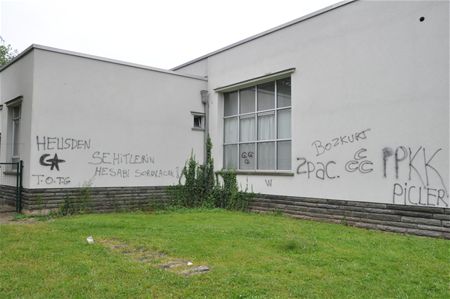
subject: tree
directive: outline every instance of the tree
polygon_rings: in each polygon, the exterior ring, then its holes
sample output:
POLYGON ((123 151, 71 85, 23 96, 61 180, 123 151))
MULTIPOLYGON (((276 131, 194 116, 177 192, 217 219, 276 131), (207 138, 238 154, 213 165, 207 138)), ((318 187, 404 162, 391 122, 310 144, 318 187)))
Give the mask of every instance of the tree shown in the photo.
POLYGON ((0 66, 2 66, 6 64, 14 58, 18 53, 19 52, 15 49, 13 49, 11 45, 6 43, 3 39, 3 38, 0 37, 0 66))

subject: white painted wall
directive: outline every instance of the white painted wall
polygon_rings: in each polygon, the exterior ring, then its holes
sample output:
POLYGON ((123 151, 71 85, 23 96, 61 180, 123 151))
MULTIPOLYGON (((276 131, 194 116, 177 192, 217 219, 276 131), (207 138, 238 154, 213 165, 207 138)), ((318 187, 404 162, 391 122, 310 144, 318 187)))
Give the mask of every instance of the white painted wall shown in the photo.
POLYGON ((203 132, 191 130, 193 122, 191 111, 203 112, 199 90, 206 89, 205 80, 191 78, 58 53, 35 49, 35 67, 31 141, 30 181, 26 187, 33 188, 76 187, 88 184, 97 187, 143 186, 156 186, 169 185, 178 182, 178 176, 191 151, 201 160, 203 151, 203 132), (59 160, 65 160, 58 163, 59 171, 51 165, 56 153, 59 160), (120 158, 114 160, 114 153, 120 158), (61 144, 58 149, 57 141, 61 144))
MULTIPOLYGON (((211 114, 210 127, 217 166, 221 169, 223 130, 223 98, 214 89, 291 68, 297 69, 292 76, 292 177, 239 175, 240 183, 260 193, 414 205, 449 207, 449 3, 445 1, 357 1, 282 30, 212 56, 207 59, 211 114), (330 148, 328 152, 318 154, 313 143, 319 140, 323 145, 343 136, 348 136, 366 130, 367 138, 330 148), (345 171, 346 163, 353 160, 356 151, 366 149, 364 159, 373 163, 373 170, 367 173, 345 171), (305 159, 319 168, 317 162, 329 163, 328 176, 320 180, 315 173, 305 174, 306 166, 301 163, 305 159), (383 149, 393 150, 393 155, 386 158, 386 169, 384 168, 383 149), (396 150, 398 155, 398 178, 396 174, 395 158, 396 150), (407 155, 411 152, 411 163, 408 156, 403 161, 403 147, 407 155), (423 15, 426 21, 418 22, 423 15)), ((178 70, 185 72, 188 67, 178 70)))
MULTIPOLYGON (((176 183, 178 174, 192 150, 201 161, 203 146, 203 132, 192 130, 192 111, 203 112, 199 90, 208 89, 210 94, 210 131, 214 146, 213 151, 217 168, 221 169, 223 130, 223 99, 217 88, 295 67, 292 77, 292 176, 272 176, 239 175, 240 183, 259 193, 416 205, 449 207, 449 3, 442 1, 357 1, 210 57, 178 70, 208 77, 208 84, 200 78, 193 78, 39 49, 35 49, 1 72, 0 98, 2 103, 18 96, 23 96, 22 112, 21 155, 25 163, 24 187, 28 188, 77 187, 88 184, 101 187, 170 185, 176 183), (346 166, 360 149, 365 149, 363 161, 370 161, 374 167, 367 173, 346 171, 346 166), (333 146, 335 139, 356 134, 364 130, 367 137, 355 142, 333 146), (319 162, 329 166, 325 177, 321 179, 322 172, 305 173, 308 165, 320 169, 319 162), (314 142, 324 145, 331 142, 329 152, 317 152, 314 142), (121 159, 113 161, 114 154, 122 154, 121 159), (55 153, 60 161, 55 165, 55 153), (418 22, 423 15, 426 21, 418 22)), ((5 108, 2 117, 2 140, 7 139, 5 108)), ((5 160, 7 143, 1 142, 0 160, 5 160)))
MULTIPOLYGON (((0 158, 1 156, 1 151, 2 153, 1 146, 1 133, 3 129, 2 126, 3 112, 3 108, 1 108, 0 111, 0 158)), ((1 90, 0 92, 1 94, 1 90)))
MULTIPOLYGON (((19 155, 26 165, 29 163, 30 149, 30 139, 29 139, 31 127, 31 109, 33 97, 33 89, 34 53, 30 52, 19 60, 1 71, 0 74, 0 100, 3 105, 3 109, 1 112, 1 130, 2 136, 0 152, 0 162, 11 162, 11 146, 10 142, 11 126, 7 127, 8 117, 8 107, 5 103, 18 97, 22 96, 20 130, 20 138, 19 155)), ((16 175, 8 175, 3 173, 4 165, 1 170, 0 180, 0 184, 11 185, 16 185, 16 175)), ((28 182, 29 169, 24 169, 24 183, 28 182)))
POLYGON ((205 77, 207 77, 208 73, 208 59, 204 59, 185 66, 181 68, 176 70, 177 72, 195 75, 205 77))

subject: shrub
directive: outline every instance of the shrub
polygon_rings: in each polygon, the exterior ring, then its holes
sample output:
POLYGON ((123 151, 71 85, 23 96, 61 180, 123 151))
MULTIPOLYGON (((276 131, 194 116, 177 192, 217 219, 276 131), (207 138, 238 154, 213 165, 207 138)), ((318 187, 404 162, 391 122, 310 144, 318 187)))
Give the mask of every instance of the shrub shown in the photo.
POLYGON ((194 207, 217 208, 221 208, 233 210, 246 210, 248 202, 252 195, 248 190, 240 191, 237 182, 236 172, 231 170, 218 172, 216 176, 214 172, 214 162, 211 154, 212 146, 210 138, 208 136, 206 151, 206 163, 203 165, 199 164, 192 153, 182 171, 179 184, 169 188, 169 194, 171 198, 172 206, 190 208, 194 207))

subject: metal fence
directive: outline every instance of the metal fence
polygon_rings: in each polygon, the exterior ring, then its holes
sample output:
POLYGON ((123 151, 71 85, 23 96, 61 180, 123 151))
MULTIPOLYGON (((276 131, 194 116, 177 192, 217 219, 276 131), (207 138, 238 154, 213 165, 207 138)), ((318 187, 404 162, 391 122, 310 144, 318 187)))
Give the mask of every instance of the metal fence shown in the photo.
POLYGON ((23 164, 23 160, 18 162, 11 163, 6 163, 0 162, 0 205, 10 205, 15 207, 16 212, 21 212, 22 208, 22 182, 23 164))

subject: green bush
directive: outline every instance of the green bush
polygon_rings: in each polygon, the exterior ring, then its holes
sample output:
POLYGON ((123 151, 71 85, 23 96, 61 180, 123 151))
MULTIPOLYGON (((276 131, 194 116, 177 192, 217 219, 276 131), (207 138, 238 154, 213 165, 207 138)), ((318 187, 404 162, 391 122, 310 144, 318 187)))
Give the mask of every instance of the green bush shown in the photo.
POLYGON ((171 198, 171 205, 177 207, 193 208, 194 207, 217 208, 221 208, 233 210, 245 210, 252 195, 248 190, 240 191, 237 182, 236 172, 231 170, 214 173, 214 162, 211 154, 212 146, 209 136, 207 140, 206 157, 206 164, 202 165, 196 161, 195 157, 191 152, 191 155, 182 171, 179 183, 178 185, 169 187, 169 194, 171 198))

